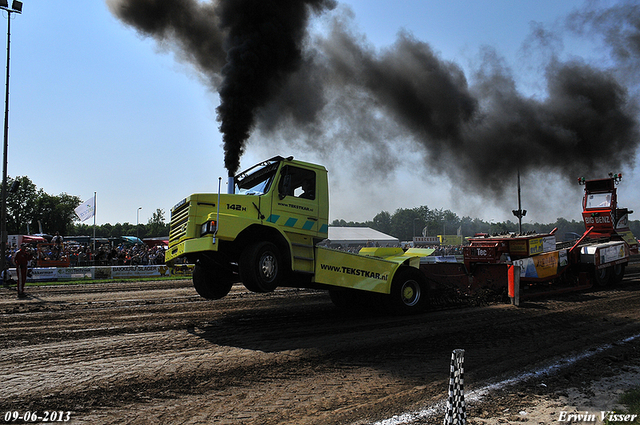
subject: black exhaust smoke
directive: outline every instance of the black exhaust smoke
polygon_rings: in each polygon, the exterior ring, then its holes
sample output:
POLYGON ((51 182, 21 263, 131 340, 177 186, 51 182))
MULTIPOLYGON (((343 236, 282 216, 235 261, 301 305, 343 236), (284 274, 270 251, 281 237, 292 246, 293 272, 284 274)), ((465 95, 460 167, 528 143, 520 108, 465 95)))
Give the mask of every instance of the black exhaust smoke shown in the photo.
POLYGON ((221 71, 223 79, 219 89, 221 102, 217 110, 224 143, 226 168, 233 174, 238 168, 245 142, 249 137, 255 123, 255 114, 257 109, 264 106, 274 97, 290 75, 299 69, 302 59, 302 43, 305 37, 310 8, 318 12, 334 6, 334 2, 326 0, 281 0, 277 1, 253 0, 228 0, 220 3, 220 27, 227 32, 225 47, 227 54, 227 62, 221 71))
POLYGON ((225 165, 231 177, 236 173, 245 144, 255 125, 255 114, 257 109, 266 105, 286 81, 289 75, 299 69, 308 20, 311 12, 320 13, 335 6, 335 0, 225 0, 213 3, 202 3, 196 0, 109 0, 108 4, 115 15, 145 35, 155 37, 159 42, 172 43, 186 60, 194 63, 203 74, 207 75, 211 85, 218 90, 221 102, 217 110, 225 150, 225 165))
MULTIPOLYGON (((268 136, 271 144, 279 136, 288 143, 301 143, 308 149, 326 152, 352 152, 354 160, 362 150, 368 151, 367 164, 376 163, 375 172, 401 166, 403 161, 392 154, 394 143, 413 143, 425 156, 425 168, 444 174, 463 187, 495 197, 503 195, 506 181, 513 181, 519 167, 522 173, 539 171, 552 172, 573 178, 586 172, 609 172, 633 165, 640 137, 638 126, 638 72, 640 61, 640 7, 632 2, 622 2, 609 9, 597 9, 594 3, 568 17, 566 31, 599 35, 611 46, 612 67, 603 70, 578 59, 562 63, 552 51, 546 67, 547 92, 544 98, 530 98, 519 93, 509 69, 495 52, 487 47, 475 74, 468 79, 458 65, 440 59, 428 44, 415 39, 411 34, 401 32, 395 44, 378 52, 351 28, 349 13, 338 13, 328 35, 310 40, 306 29, 310 15, 335 8, 334 0, 228 0, 204 4, 196 0, 108 0, 112 13, 144 35, 155 37, 161 45, 171 45, 183 60, 191 62, 206 76, 211 87, 219 92, 221 101, 217 110, 225 151, 225 165, 231 176, 237 171, 246 141, 255 129, 258 136, 268 136)), ((550 32, 538 27, 530 41, 540 40, 541 51, 550 32)))
MULTIPOLYGON (((304 96, 295 97, 296 90, 283 91, 283 98, 275 101, 277 114, 270 111, 262 115, 266 120, 257 128, 269 137, 286 127, 289 141, 296 128, 298 142, 312 149, 331 128, 339 128, 342 138, 332 138, 333 143, 341 143, 350 151, 362 152, 365 143, 376 148, 368 150, 361 169, 380 175, 406 165, 402 160, 390 159, 389 143, 404 143, 409 156, 424 152, 424 170, 449 176, 458 186, 496 199, 513 188, 505 182, 514 182, 519 167, 522 173, 540 172, 560 174, 568 180, 587 173, 594 176, 633 166, 640 138, 638 123, 637 85, 615 69, 599 69, 578 59, 562 62, 554 58, 546 66, 546 96, 540 99, 525 96, 516 89, 516 82, 501 58, 490 47, 482 50, 482 62, 469 81, 457 65, 440 59, 426 43, 417 40, 410 34, 401 32, 394 46, 378 51, 353 32, 345 21, 337 19, 328 35, 317 42, 318 54, 314 67, 323 77, 324 86, 318 92, 325 94, 323 105, 304 96), (363 127, 378 129, 361 137, 363 127), (311 111, 307 116, 292 111, 311 111), (332 114, 332 110, 344 111, 342 115, 332 114), (416 152, 415 145, 423 148, 416 152)), ((629 39, 640 38, 640 26, 626 25, 629 39)), ((638 67, 640 55, 630 49, 624 59, 638 67)), ((640 22, 639 7, 629 7, 629 21, 640 22)))

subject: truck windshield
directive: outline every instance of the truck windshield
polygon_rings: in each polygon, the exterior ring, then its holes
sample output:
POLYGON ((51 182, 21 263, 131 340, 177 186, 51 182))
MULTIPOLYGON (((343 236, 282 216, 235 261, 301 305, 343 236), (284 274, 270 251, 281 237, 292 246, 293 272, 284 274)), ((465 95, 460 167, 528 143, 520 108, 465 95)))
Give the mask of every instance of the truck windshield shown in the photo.
POLYGON ((591 194, 587 195, 586 204, 586 209, 599 208, 609 208, 611 205, 611 200, 612 198, 611 193, 598 193, 596 194, 591 194))
POLYGON ((265 193, 269 190, 279 164, 278 161, 274 163, 271 163, 260 168, 248 171, 240 174, 235 177, 236 189, 235 193, 246 195, 261 195, 265 193))

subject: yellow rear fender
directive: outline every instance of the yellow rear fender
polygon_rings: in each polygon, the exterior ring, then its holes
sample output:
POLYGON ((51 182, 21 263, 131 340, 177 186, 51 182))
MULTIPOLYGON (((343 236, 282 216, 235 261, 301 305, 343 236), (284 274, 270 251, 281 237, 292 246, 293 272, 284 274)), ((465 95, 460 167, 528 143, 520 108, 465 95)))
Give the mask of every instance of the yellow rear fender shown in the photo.
POLYGON ((348 252, 320 247, 316 247, 316 257, 315 282, 329 285, 375 292, 389 294, 394 275, 399 268, 403 266, 419 267, 419 257, 393 256, 384 258, 368 255, 353 254, 348 252))

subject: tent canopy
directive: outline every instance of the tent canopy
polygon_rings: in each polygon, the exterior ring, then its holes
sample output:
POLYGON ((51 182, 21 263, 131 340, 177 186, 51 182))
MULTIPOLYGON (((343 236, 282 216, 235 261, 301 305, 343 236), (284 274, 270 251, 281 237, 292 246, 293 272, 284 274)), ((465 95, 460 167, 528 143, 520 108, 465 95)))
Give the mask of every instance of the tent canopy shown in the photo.
POLYGON ((399 246, 399 239, 367 227, 329 227, 328 232, 328 240, 329 246, 341 246, 345 247, 350 246, 365 246, 368 244, 373 244, 379 246, 399 246))

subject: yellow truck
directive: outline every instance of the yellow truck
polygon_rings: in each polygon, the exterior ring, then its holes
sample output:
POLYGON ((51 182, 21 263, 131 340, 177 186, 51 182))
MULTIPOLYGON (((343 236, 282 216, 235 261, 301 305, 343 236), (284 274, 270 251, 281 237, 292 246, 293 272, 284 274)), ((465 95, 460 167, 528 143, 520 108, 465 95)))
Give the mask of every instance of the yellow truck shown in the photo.
POLYGON ((187 262, 194 264, 193 281, 196 291, 206 299, 218 299, 226 296, 235 282, 241 281, 252 292, 270 292, 279 287, 296 287, 327 289, 333 302, 340 307, 347 307, 368 300, 380 300, 395 311, 404 313, 422 310, 427 303, 428 282, 425 275, 419 269, 420 257, 426 255, 425 251, 414 249, 405 252, 400 248, 364 248, 357 254, 326 248, 318 245, 328 237, 328 213, 329 207, 327 170, 323 166, 277 156, 260 163, 230 178, 227 193, 202 193, 190 195, 172 208, 170 234, 166 260, 170 266, 177 258, 186 258, 187 262))

